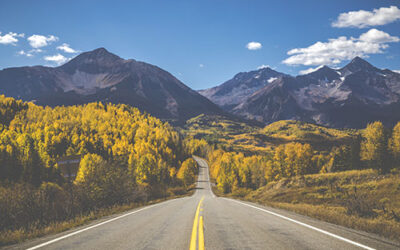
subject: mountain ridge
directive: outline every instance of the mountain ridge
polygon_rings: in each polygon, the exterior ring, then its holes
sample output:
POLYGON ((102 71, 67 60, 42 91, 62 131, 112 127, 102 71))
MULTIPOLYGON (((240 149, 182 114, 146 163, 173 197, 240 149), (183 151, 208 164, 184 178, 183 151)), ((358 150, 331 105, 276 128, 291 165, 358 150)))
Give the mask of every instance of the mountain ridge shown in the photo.
POLYGON ((131 59, 127 60, 109 52, 104 48, 99 48, 91 51, 82 53, 63 65, 56 67, 35 66, 29 67, 17 67, 0 70, 0 93, 26 101, 33 101, 39 105, 53 106, 82 104, 94 101, 129 104, 158 117, 162 119, 183 121, 202 113, 209 114, 220 114, 224 113, 219 107, 184 84, 168 72, 156 66, 131 59))
MULTIPOLYGON (((290 76, 282 73, 275 79, 264 86, 248 94, 236 105, 229 106, 219 105, 229 111, 246 119, 253 119, 268 124, 276 121, 290 119, 314 123, 325 126, 343 128, 361 128, 377 119, 392 127, 400 118, 400 74, 387 69, 381 70, 360 57, 356 57, 341 69, 333 69, 327 66, 321 67, 315 71, 304 75, 290 76)), ((259 79, 265 82, 269 78, 259 79)), ((245 83, 237 82, 238 86, 245 83)), ((204 95, 204 90, 199 92, 204 95)))

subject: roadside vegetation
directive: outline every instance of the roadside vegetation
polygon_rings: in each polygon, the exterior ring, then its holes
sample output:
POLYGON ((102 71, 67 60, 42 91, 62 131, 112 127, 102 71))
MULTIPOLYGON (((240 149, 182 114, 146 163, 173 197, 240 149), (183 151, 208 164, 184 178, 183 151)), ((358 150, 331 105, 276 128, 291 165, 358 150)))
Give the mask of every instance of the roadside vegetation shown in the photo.
POLYGON ((264 127, 218 116, 201 115, 188 121, 183 128, 175 128, 164 122, 127 105, 92 103, 86 105, 54 108, 42 107, 0 96, 0 246, 53 232, 58 232, 103 216, 160 200, 191 194, 199 167, 191 157, 196 154, 209 160, 211 178, 216 184, 217 194, 231 196, 294 211, 331 222, 397 239, 400 232, 400 122, 392 129, 385 128, 380 122, 371 123, 364 130, 346 130, 332 129, 296 121, 280 121, 264 127), (66 175, 60 161, 66 157, 79 158, 79 164, 74 175, 66 175))
POLYGON ((285 178, 279 181, 270 182, 265 186, 257 190, 246 193, 239 198, 263 204, 285 209, 333 223, 383 236, 398 241, 400 233, 400 171, 394 170, 388 174, 382 175, 376 170, 368 169, 366 170, 356 170, 339 172, 300 176, 293 178, 285 178))
POLYGON ((44 231, 51 232, 60 226, 67 229, 70 222, 73 226, 79 221, 96 217, 109 211, 118 211, 120 207, 130 207, 148 203, 153 200, 187 194, 190 190, 197 174, 197 165, 191 158, 191 154, 201 154, 198 149, 206 142, 193 139, 185 139, 170 125, 126 105, 118 105, 95 103, 79 106, 48 108, 0 96, 0 245, 37 235, 44 231), (77 176, 66 177, 58 164, 58 159, 67 156, 76 156, 80 161, 77 176))
MULTIPOLYGON (((223 139, 223 135, 230 132, 223 126, 214 121, 210 123, 214 129, 221 128, 217 138, 219 144, 213 144, 208 156, 211 177, 216 185, 216 193, 290 210, 341 225, 374 233, 397 240, 400 234, 400 123, 392 129, 385 128, 381 122, 371 123, 363 130, 346 130, 332 129, 296 121, 281 121, 268 125, 263 128, 241 129, 232 130, 230 133, 235 133, 234 138, 247 137, 249 145, 229 146, 233 139, 223 139), (261 151, 257 145, 264 145, 261 151)), ((202 116, 194 125, 192 120, 188 128, 190 133, 196 135, 196 131, 205 131, 210 122, 204 124, 202 116)))

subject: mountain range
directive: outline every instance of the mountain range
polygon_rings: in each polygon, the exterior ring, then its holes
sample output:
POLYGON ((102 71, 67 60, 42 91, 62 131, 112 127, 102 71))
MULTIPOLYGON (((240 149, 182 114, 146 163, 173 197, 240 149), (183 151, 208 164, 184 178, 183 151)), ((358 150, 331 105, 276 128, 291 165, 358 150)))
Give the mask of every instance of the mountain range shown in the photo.
POLYGON ((42 66, 7 68, 0 71, 0 94, 28 101, 32 101, 39 105, 57 106, 62 105, 74 105, 92 102, 104 102, 129 104, 160 118, 180 122, 201 114, 223 114, 222 110, 218 106, 185 85, 168 72, 156 66, 146 63, 133 60, 125 60, 109 52, 104 47, 88 52, 82 53, 60 67, 46 67, 42 66))
POLYGON ((334 69, 324 66, 311 73, 294 77, 266 68, 244 73, 239 73, 232 79, 216 87, 199 91, 203 95, 230 112, 248 119, 253 119, 267 124, 280 120, 300 120, 330 127, 349 128, 361 128, 366 126, 369 122, 380 121, 389 126, 393 126, 400 118, 400 74, 386 69, 378 69, 360 57, 356 57, 347 65, 339 69, 334 69))
POLYGON ((156 66, 140 61, 123 59, 103 48, 82 53, 60 67, 48 67, 42 66, 7 68, 0 71, 0 94, 32 102, 42 106, 76 105, 94 102, 122 103, 134 106, 161 119, 181 123, 200 114, 213 115, 222 115, 231 119, 244 119, 266 124, 281 120, 298 120, 336 128, 361 128, 374 121, 381 121, 389 127, 400 121, 400 74, 390 70, 375 67, 360 57, 355 58, 343 68, 335 69, 325 66, 305 75, 293 76, 278 72, 268 67, 264 67, 254 71, 238 73, 231 79, 218 86, 196 92, 188 87, 168 72, 156 66))

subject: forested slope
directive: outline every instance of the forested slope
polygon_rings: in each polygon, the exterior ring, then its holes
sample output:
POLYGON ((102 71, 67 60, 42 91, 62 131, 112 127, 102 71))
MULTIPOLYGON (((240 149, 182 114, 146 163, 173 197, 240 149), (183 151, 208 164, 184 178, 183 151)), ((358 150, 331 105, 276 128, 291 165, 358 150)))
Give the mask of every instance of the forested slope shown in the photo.
POLYGON ((186 193, 187 188, 194 182, 197 166, 190 155, 197 152, 201 141, 184 139, 173 127, 147 114, 141 113, 138 109, 122 104, 118 105, 95 103, 80 106, 60 107, 43 107, 0 96, 0 229, 5 230, 16 230, 20 228, 38 228, 57 221, 61 221, 102 208, 134 202, 141 202, 156 198, 186 193), (57 163, 59 159, 66 156, 71 156, 81 159, 76 179, 71 179, 71 183, 63 176, 57 163))

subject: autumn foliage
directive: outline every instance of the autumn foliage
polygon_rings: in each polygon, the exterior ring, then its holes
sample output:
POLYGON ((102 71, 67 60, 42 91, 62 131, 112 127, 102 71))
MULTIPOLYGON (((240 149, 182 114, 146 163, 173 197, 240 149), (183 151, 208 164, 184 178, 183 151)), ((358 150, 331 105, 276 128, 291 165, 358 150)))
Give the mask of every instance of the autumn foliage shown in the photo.
POLYGON ((44 225, 53 220, 61 220, 104 207, 147 200, 172 195, 168 190, 191 185, 194 181, 196 163, 190 159, 192 153, 200 153, 203 142, 193 139, 185 139, 170 125, 127 105, 118 105, 95 103, 80 106, 60 107, 42 107, 0 96, 0 199, 1 229, 16 229, 22 226, 37 225, 44 225), (79 169, 75 181, 64 178, 57 163, 58 159, 66 156, 76 156, 81 158, 79 169), (53 213, 57 213, 44 219, 43 213, 53 213), (25 202, 30 203, 29 207, 22 206, 25 202), (19 220, 24 213, 26 218, 19 220), (181 180, 180 172, 184 173, 181 180), (59 201, 59 205, 53 203, 59 201))

